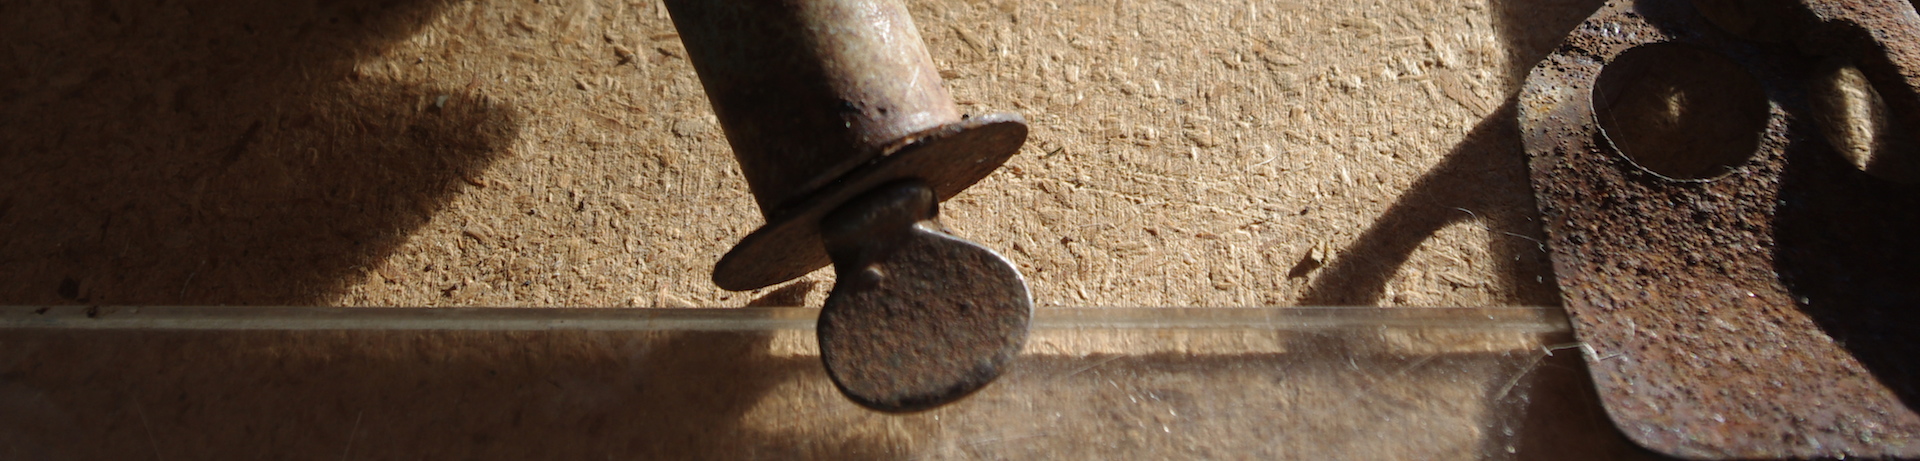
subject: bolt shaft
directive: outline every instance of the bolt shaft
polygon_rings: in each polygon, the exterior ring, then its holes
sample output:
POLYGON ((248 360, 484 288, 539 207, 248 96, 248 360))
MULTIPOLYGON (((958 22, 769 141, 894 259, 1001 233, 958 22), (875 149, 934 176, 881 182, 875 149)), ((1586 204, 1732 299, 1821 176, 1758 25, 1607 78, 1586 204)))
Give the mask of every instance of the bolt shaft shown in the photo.
POLYGON ((936 220, 938 203, 993 172, 1021 147, 1027 132, 1024 121, 1012 114, 961 117, 905 8, 896 0, 666 0, 667 5, 767 224, 747 236, 716 265, 714 283, 729 290, 756 289, 798 277, 833 262, 838 278, 822 310, 817 332, 830 379, 853 401, 881 411, 919 411, 959 399, 991 382, 1024 343, 1033 308, 1025 282, 1013 264, 989 249, 944 232, 936 220))
POLYGON ((768 217, 789 203, 884 153, 887 146, 914 134, 961 120, 906 9, 898 1, 878 0, 715 1, 703 0, 668 0, 666 4, 761 210, 768 217))

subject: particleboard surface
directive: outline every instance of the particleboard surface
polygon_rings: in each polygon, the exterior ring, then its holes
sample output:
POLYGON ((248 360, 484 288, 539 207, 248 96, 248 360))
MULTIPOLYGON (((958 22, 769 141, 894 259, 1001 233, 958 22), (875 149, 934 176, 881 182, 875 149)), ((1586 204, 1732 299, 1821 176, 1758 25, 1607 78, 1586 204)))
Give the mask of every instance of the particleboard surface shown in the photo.
MULTIPOLYGON (((712 263, 760 220, 663 7, 651 2, 572 1, 96 2, 0 1, 0 304, 183 304, 607 306, 819 305, 832 279, 827 270, 769 290, 730 294, 708 282, 712 263)), ((912 3, 915 19, 963 111, 1019 111, 1033 124, 1030 144, 1003 169, 943 207, 947 226, 1007 255, 1026 273, 1040 305, 1557 305, 1529 190, 1511 99, 1528 67, 1595 7, 1597 1, 1021 1, 912 3)), ((329 454, 340 439, 389 453, 568 445, 558 452, 745 456, 915 452, 765 414, 751 413, 772 381, 735 378, 802 371, 779 382, 825 396, 813 358, 757 363, 768 344, 667 348, 627 359, 666 369, 629 394, 607 386, 604 366, 587 366, 590 388, 537 391, 576 406, 535 431, 506 434, 492 399, 524 398, 521 386, 478 385, 504 366, 531 387, 597 352, 557 342, 514 356, 497 341, 417 344, 466 374, 440 375, 433 364, 366 362, 329 344, 288 340, 261 353, 309 357, 334 381, 313 383, 299 366, 204 377, 172 367, 91 366, 19 348, 5 364, 72 363, 52 372, 145 379, 126 401, 95 401, 113 417, 131 406, 163 433, 118 431, 100 449, 118 453, 230 451, 258 445, 256 429, 329 454), (204 382, 312 416, 229 430, 183 431, 167 422, 226 424, 256 413, 210 413, 161 390, 204 382), (361 417, 393 388, 431 393, 364 424, 384 432, 357 438, 361 417)), ((1565 418, 1585 436, 1535 438, 1516 456, 1552 458, 1570 448, 1604 459, 1622 440, 1602 426, 1577 361, 1561 358, 1559 383, 1538 388, 1527 418, 1565 418)), ((1447 396, 1484 395, 1486 379, 1424 379, 1375 392, 1411 396, 1388 405, 1466 405, 1447 396)), ((1374 438, 1313 437, 1302 453, 1364 444, 1381 459, 1477 447, 1374 438)), ((1326 416, 1273 413, 1274 431, 1304 435, 1371 424, 1336 407, 1326 416)), ((947 430, 934 413, 901 420, 859 413, 860 434, 947 430)), ((1308 367, 1285 374, 1340 389, 1346 367, 1308 367)), ((208 361, 194 349, 158 345, 146 350, 190 366, 208 361)), ((1241 428, 1178 438, 1195 444, 1244 432, 1241 428)), ((413 349, 366 345, 375 357, 413 349)), ((974 444, 934 451, 966 457, 974 444)), ((1156 340, 1135 338, 1114 347, 1150 346, 1156 340)), ((1152 357, 1178 369, 1184 358, 1152 357)))
MULTIPOLYGON (((609 1, 401 2, 63 2, 35 0, 0 5, 0 138, 0 303, 604 306, 738 306, 767 292, 726 293, 708 282, 712 263, 760 220, 665 11, 658 3, 609 1)), ((1039 305, 1557 305, 1527 180, 1510 98, 1527 68, 1597 5, 1593 0, 1458 2, 949 1, 912 3, 912 12, 953 94, 966 112, 1015 111, 1032 121, 1031 141, 1003 170, 944 205, 945 222, 958 233, 1003 252, 1027 274, 1039 305)), ((802 279, 817 282, 804 302, 818 306, 832 277, 825 269, 802 279)))

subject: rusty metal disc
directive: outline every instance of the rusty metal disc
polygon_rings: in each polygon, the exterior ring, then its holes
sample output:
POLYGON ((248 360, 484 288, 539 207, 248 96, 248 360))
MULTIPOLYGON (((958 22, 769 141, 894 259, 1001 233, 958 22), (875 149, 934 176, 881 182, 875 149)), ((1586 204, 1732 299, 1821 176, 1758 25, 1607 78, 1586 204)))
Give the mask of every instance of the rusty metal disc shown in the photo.
POLYGON ((968 396, 996 379, 1024 345, 1034 310, 1024 279, 1010 261, 983 246, 945 233, 937 220, 937 201, 925 182, 909 180, 885 185, 855 199, 824 217, 821 231, 839 277, 821 312, 816 330, 823 362, 833 383, 854 402, 883 412, 909 412, 930 409, 968 396))
MULTIPOLYGON (((1831 58, 1792 43, 1749 40, 1720 29, 1686 1, 1613 0, 1575 29, 1560 47, 1532 70, 1519 97, 1519 120, 1559 286, 1605 408, 1623 433, 1650 449, 1688 458, 1920 457, 1920 250, 1920 188, 1865 172, 1832 147, 1814 117, 1819 63, 1831 58)), ((1920 23, 1909 6, 1901 20, 1920 23)), ((1882 90, 1912 93, 1895 82, 1882 90)))

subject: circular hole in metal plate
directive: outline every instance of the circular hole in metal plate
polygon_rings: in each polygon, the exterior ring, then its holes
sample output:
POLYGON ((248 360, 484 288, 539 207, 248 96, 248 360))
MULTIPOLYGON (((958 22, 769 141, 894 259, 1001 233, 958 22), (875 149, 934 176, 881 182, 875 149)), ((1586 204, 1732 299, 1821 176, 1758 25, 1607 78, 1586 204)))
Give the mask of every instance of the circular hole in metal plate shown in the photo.
POLYGON ((1601 70, 1592 97, 1595 114, 1605 140, 1638 167, 1664 178, 1680 180, 1709 180, 1724 176, 1755 155, 1771 109, 1762 87, 1747 71, 1723 55, 1696 46, 1670 42, 1643 45, 1626 50, 1601 70))
POLYGON ((1846 60, 1835 58, 1822 64, 1810 82, 1811 104, 1814 110, 1814 119, 1824 137, 1837 153, 1857 169, 1883 180, 1906 185, 1920 184, 1920 141, 1914 133, 1898 128, 1914 126, 1911 117, 1893 113, 1869 78, 1854 65, 1846 60))

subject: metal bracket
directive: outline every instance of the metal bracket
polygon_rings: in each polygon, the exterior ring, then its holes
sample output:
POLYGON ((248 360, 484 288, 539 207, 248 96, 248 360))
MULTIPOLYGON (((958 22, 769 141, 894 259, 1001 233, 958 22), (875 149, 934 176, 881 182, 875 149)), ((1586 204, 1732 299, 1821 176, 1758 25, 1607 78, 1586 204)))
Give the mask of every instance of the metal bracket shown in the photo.
POLYGON ((1693 458, 1920 457, 1920 237, 1920 191, 1890 167, 1917 154, 1898 147, 1920 127, 1904 117, 1915 115, 1920 18, 1907 2, 1792 0, 1713 1, 1617 0, 1606 5, 1574 30, 1560 47, 1533 69, 1519 98, 1521 127, 1560 289, 1578 338, 1594 351, 1586 357, 1603 402, 1616 424, 1636 442, 1661 452, 1693 458))

